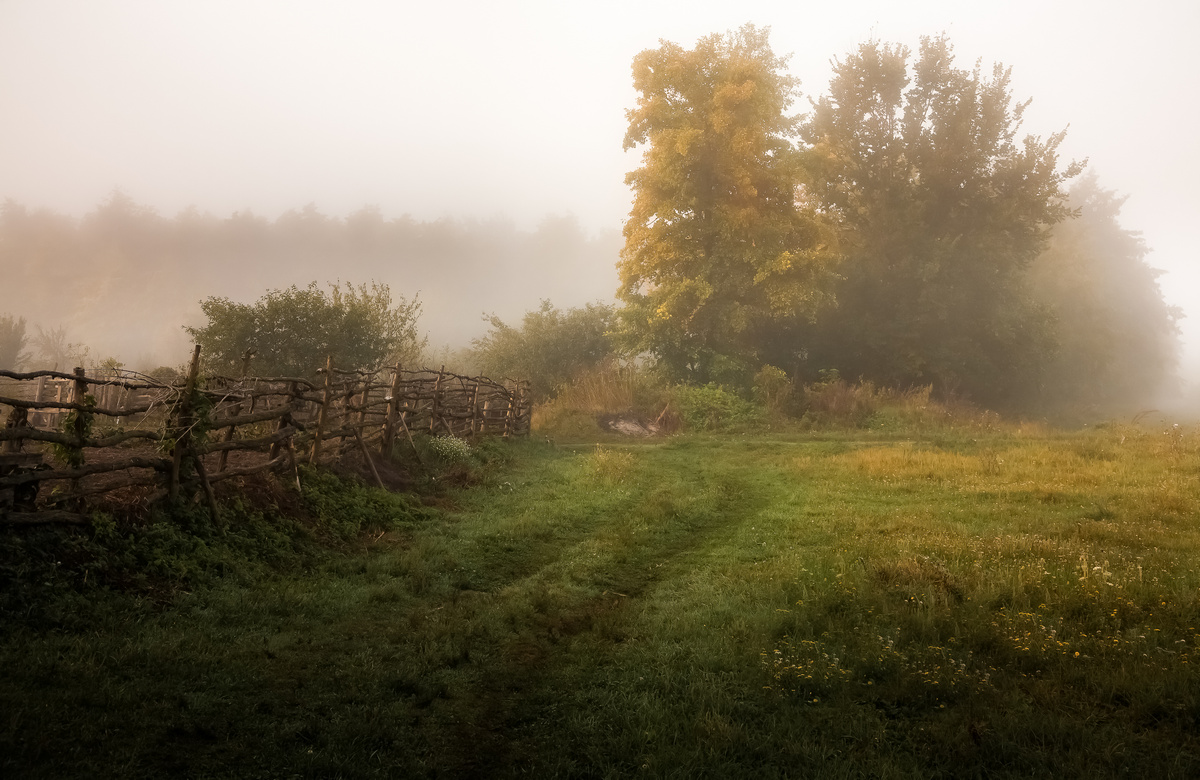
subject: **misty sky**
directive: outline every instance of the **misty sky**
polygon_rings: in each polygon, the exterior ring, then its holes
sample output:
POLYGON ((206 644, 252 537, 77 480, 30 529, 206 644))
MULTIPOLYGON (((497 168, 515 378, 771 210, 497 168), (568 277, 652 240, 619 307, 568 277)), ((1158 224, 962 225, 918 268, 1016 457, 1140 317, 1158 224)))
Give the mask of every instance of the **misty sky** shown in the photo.
POLYGON ((791 68, 808 96, 825 91, 831 61, 871 36, 916 47, 920 35, 948 32, 963 68, 981 59, 1012 66, 1015 98, 1033 97, 1023 130, 1043 136, 1069 127, 1063 158, 1089 158, 1103 185, 1129 196, 1122 217, 1126 227, 1143 231, 1168 301, 1187 310, 1185 372, 1200 378, 1200 270, 1193 233, 1200 207, 1199 70, 1193 56, 1200 18, 1200 2, 1009 1, 990 3, 844 0, 840 2, 549 2, 224 2, 0 0, 0 197, 81 216, 117 188, 168 217, 191 205, 222 217, 244 208, 269 217, 312 202, 324 213, 341 216, 372 203, 388 216, 506 217, 531 228, 547 214, 573 213, 587 229, 620 228, 632 200, 622 176, 638 164, 638 152, 623 153, 624 111, 635 103, 629 68, 633 55, 666 39, 691 47, 699 36, 752 23, 771 27, 774 51, 792 54, 791 68))

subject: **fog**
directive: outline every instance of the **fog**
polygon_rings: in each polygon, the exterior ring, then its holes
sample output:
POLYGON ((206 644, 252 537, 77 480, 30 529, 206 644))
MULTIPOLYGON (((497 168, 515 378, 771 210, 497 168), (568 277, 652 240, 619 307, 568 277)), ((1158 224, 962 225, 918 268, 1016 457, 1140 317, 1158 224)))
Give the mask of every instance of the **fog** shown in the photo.
MULTIPOLYGON (((1069 127, 1063 160, 1088 158, 1104 186, 1128 196, 1122 215, 1124 227, 1142 231, 1167 301, 1185 310, 1183 374, 1200 383, 1200 274, 1191 227, 1200 211, 1197 78, 1191 49, 1200 25, 1200 8, 1193 3, 1011 2, 986 6, 953 2, 848 2, 816 8, 797 2, 612 2, 599 7, 547 2, 426 4, 371 2, 73 2, 10 0, 0 3, 0 199, 78 219, 111 202, 114 190, 168 222, 184 212, 220 222, 248 215, 272 225, 290 212, 339 221, 370 208, 385 223, 458 225, 458 236, 493 237, 498 243, 453 255, 463 260, 417 271, 359 258, 324 269, 304 260, 242 258, 230 267, 155 274, 125 268, 119 288, 144 294, 109 299, 109 321, 90 313, 116 288, 90 284, 91 305, 64 295, 58 304, 0 277, 0 312, 12 311, 46 327, 68 324, 99 351, 119 351, 131 363, 141 352, 172 351, 185 316, 196 316, 200 297, 216 294, 250 300, 265 288, 312 281, 380 279, 405 296, 421 293, 432 342, 462 344, 483 331, 482 311, 513 317, 547 297, 564 306, 613 297, 618 232, 631 202, 623 175, 638 164, 637 153, 622 152, 626 110, 635 103, 629 67, 633 55, 665 38, 690 47, 699 36, 735 28, 748 21, 771 28, 774 51, 787 54, 806 94, 818 96, 829 82, 829 62, 871 36, 915 46, 920 35, 946 31, 962 64, 1000 61, 1013 68, 1014 95, 1033 98, 1023 130, 1043 136, 1069 127), (568 225, 570 253, 560 267, 531 247, 555 225, 568 225), (148 330, 138 315, 153 315, 157 324, 148 330)), ((70 278, 88 269, 45 269, 48 276, 70 278)))

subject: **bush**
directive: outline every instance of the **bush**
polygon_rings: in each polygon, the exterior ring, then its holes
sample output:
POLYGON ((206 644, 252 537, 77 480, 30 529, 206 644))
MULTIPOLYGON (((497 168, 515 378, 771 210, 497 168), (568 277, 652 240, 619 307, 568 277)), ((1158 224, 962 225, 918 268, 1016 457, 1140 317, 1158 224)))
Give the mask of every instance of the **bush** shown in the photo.
POLYGON ((884 401, 885 393, 878 390, 870 381, 852 385, 841 378, 836 369, 821 372, 822 381, 805 386, 803 393, 804 419, 813 424, 836 424, 857 427, 863 427, 884 401))
POLYGON ((340 368, 373 368, 398 361, 411 363, 427 344, 416 328, 421 306, 417 299, 394 302, 390 289, 386 284, 332 286, 325 292, 314 281, 308 287, 269 291, 254 304, 244 304, 213 296, 200 303, 208 324, 184 329, 204 349, 202 356, 206 372, 238 373, 246 350, 254 350, 253 373, 262 376, 308 376, 324 365, 329 354, 340 368))
POLYGON ((686 428, 693 430, 722 431, 761 424, 764 416, 762 407, 744 400, 721 386, 710 384, 700 387, 677 387, 674 394, 678 412, 686 428))
POLYGON ((764 365, 754 377, 753 397, 755 401, 770 411, 776 413, 782 412, 789 404, 793 396, 793 384, 786 372, 779 368, 771 365, 764 365))
POLYGON ((611 356, 612 344, 608 334, 613 324, 614 311, 612 306, 598 303, 565 310, 555 308, 545 299, 538 310, 526 312, 519 327, 510 326, 494 315, 487 318, 492 327, 490 333, 473 342, 472 356, 484 374, 493 377, 507 377, 529 379, 535 402, 544 400, 583 371, 593 369, 611 356))

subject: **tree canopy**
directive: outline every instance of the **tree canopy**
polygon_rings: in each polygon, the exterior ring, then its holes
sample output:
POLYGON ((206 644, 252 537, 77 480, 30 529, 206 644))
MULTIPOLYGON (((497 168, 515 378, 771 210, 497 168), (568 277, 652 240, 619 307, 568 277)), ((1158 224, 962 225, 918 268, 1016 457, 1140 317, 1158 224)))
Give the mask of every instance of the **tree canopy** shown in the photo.
POLYGON ((339 368, 372 368, 398 361, 415 360, 426 342, 416 328, 421 305, 417 299, 394 302, 389 286, 380 283, 331 285, 325 291, 314 282, 304 288, 295 287, 269 291, 253 304, 238 303, 222 297, 209 297, 199 304, 208 323, 198 327, 185 327, 186 332, 203 347, 204 364, 210 371, 231 372, 237 369, 246 350, 254 350, 253 369, 258 375, 306 376, 323 366, 329 354, 339 368))
POLYGON ((1046 245, 1051 227, 1071 214, 1061 187, 1082 168, 1074 163, 1060 168, 1057 151, 1063 135, 1017 137, 1026 103, 1012 102, 1009 70, 997 65, 989 72, 956 68, 950 43, 944 37, 926 38, 915 61, 905 47, 869 41, 835 64, 831 85, 803 126, 812 194, 842 228, 845 254, 836 291, 838 305, 804 336, 814 368, 838 368, 844 376, 864 377, 892 385, 933 384, 939 391, 958 391, 984 404, 1011 405, 1034 387, 1053 347, 1051 312, 1030 295, 1025 271, 1046 245))
POLYGON ((641 166, 626 177, 635 194, 619 265, 624 341, 632 350, 651 354, 678 376, 707 381, 717 359, 754 361, 760 351, 765 332, 776 322, 811 314, 824 299, 822 282, 829 271, 831 236, 812 211, 798 207, 799 159, 793 142, 798 120, 785 114, 795 98, 797 81, 785 72, 786 60, 770 51, 767 31, 748 25, 734 33, 704 37, 691 51, 669 42, 635 56, 632 76, 639 95, 637 107, 627 112, 626 149, 645 146, 641 166))

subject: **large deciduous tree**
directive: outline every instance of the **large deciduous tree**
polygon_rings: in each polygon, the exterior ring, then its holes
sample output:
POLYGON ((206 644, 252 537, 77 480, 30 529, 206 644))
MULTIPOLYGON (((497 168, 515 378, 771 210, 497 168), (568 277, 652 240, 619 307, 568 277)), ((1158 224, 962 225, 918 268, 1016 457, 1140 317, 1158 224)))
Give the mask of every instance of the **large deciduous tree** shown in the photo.
POLYGON ((813 312, 824 298, 822 283, 830 266, 829 234, 811 211, 798 207, 799 159, 793 141, 798 121, 786 114, 796 95, 797 81, 785 72, 786 60, 770 50, 767 31, 748 25, 733 33, 704 37, 690 51, 668 42, 634 57, 632 77, 639 96, 637 107, 627 112, 629 126, 624 143, 626 149, 645 146, 641 166, 626 177, 636 196, 624 233, 618 296, 624 303, 622 334, 631 349, 651 354, 678 377, 707 382, 720 361, 754 363, 772 326, 813 312))
POLYGON ((416 360, 426 341, 416 330, 421 305, 417 299, 394 302, 388 285, 379 283, 333 286, 324 291, 314 282, 305 288, 292 287, 268 292, 253 304, 238 303, 222 297, 209 297, 199 304, 208 322, 204 326, 184 328, 201 347, 207 370, 234 372, 246 350, 254 350, 253 371, 260 375, 298 376, 311 375, 332 355, 339 368, 373 368, 396 361, 416 360))
POLYGON ((845 376, 870 378, 890 385, 933 384, 938 391, 957 391, 982 403, 1011 406, 1027 401, 1052 350, 1052 319, 1029 294, 1025 270, 1045 246, 1050 228, 1069 215, 1061 185, 1081 169, 1076 163, 1060 169, 1057 151, 1064 134, 1017 137, 1027 102, 1013 104, 1009 71, 998 65, 988 72, 955 68, 952 47, 944 37, 924 38, 914 62, 907 48, 870 41, 836 63, 828 94, 818 101, 802 128, 812 175, 811 193, 844 227, 845 261, 839 266, 838 304, 808 336, 812 368, 838 368, 845 376))

